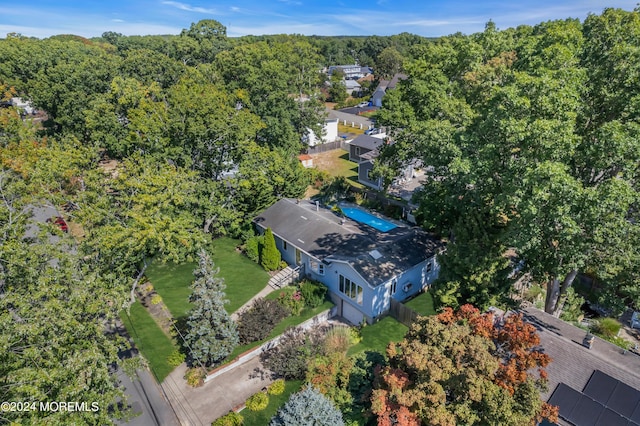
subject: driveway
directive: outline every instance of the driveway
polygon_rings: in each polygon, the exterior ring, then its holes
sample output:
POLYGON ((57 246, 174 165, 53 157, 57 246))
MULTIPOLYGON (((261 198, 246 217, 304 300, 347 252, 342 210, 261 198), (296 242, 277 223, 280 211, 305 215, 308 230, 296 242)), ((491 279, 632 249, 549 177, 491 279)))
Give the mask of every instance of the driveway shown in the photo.
POLYGON ((179 366, 163 381, 162 386, 182 425, 187 426, 200 426, 209 425, 216 419, 226 414, 234 408, 244 404, 247 398, 269 385, 272 381, 270 374, 263 375, 259 373, 263 368, 259 358, 256 357, 209 381, 199 388, 195 388, 188 386, 183 378, 187 370, 186 363, 179 366))
POLYGON ((362 124, 364 129, 372 128, 375 124, 372 120, 366 117, 347 113, 342 111, 333 110, 329 110, 329 116, 334 118, 338 118, 342 125, 346 119, 347 125, 351 125, 352 121, 357 124, 362 124))

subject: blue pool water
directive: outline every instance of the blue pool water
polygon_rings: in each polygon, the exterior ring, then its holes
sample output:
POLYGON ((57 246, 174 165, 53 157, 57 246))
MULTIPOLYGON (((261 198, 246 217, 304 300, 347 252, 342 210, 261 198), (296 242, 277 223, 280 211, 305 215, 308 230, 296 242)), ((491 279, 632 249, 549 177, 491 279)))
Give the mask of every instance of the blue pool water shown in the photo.
POLYGON ((386 232, 397 227, 396 225, 386 220, 376 217, 369 213, 358 208, 346 207, 340 207, 344 215, 356 221, 363 223, 376 229, 382 232, 386 232))

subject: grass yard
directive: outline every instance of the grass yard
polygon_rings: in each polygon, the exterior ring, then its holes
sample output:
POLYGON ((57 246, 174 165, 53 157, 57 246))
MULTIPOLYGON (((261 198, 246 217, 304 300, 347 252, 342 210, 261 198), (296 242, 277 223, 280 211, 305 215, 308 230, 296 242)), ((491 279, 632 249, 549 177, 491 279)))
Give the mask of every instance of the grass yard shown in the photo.
MULTIPOLYGON (((268 273, 261 267, 247 258, 243 254, 236 251, 236 247, 240 244, 239 240, 223 237, 212 241, 211 255, 215 265, 220 269, 219 276, 225 279, 227 299, 231 302, 226 306, 227 312, 232 313, 249 300, 266 286, 269 278, 268 273)), ((197 262, 178 265, 169 263, 163 264, 154 262, 148 269, 146 274, 156 290, 162 297, 164 302, 174 318, 179 319, 185 316, 190 307, 188 300, 190 293, 190 286, 194 278, 193 271, 197 266, 197 262)))
POLYGON ((389 316, 387 316, 380 321, 372 325, 365 326, 361 331, 362 341, 350 348, 347 355, 352 355, 364 351, 370 350, 385 354, 387 345, 391 342, 398 342, 402 340, 409 328, 389 316))
POLYGON ((241 413, 244 419, 244 426, 261 426, 268 425, 272 417, 276 414, 277 410, 287 402, 291 394, 295 393, 299 391, 303 383, 304 382, 298 380, 294 381, 285 381, 285 391, 280 395, 269 395, 269 403, 265 410, 254 412, 245 408, 241 413))
POLYGON ((138 301, 131 306, 129 316, 124 310, 119 314, 126 328, 128 333, 132 338, 136 346, 147 361, 152 372, 155 376, 158 382, 162 382, 166 376, 175 368, 168 364, 167 360, 169 356, 173 351, 179 349, 173 343, 169 337, 167 337, 144 307, 138 301))
POLYGON ((433 296, 427 291, 407 302, 403 304, 408 307, 415 311, 420 315, 424 316, 428 316, 435 315, 436 313, 434 306, 433 296))
POLYGON ((313 164, 320 170, 328 172, 331 176, 336 177, 344 176, 350 184, 361 189, 364 186, 358 182, 358 164, 349 160, 349 153, 344 150, 338 149, 311 155, 313 159, 313 164))
POLYGON ((363 134, 367 130, 365 125, 362 129, 360 129, 358 124, 356 124, 356 127, 352 127, 350 122, 347 119, 347 125, 342 124, 342 120, 338 124, 338 134, 340 135, 347 134, 351 136, 355 136, 363 134))
POLYGON ((235 250, 240 243, 240 240, 224 237, 213 240, 213 247, 212 258, 216 266, 220 268, 220 276, 224 277, 227 288, 226 291, 227 297, 230 302, 227 306, 227 311, 231 313, 234 312, 258 293, 266 286, 270 277, 268 273, 258 264, 250 260, 243 254, 235 250))

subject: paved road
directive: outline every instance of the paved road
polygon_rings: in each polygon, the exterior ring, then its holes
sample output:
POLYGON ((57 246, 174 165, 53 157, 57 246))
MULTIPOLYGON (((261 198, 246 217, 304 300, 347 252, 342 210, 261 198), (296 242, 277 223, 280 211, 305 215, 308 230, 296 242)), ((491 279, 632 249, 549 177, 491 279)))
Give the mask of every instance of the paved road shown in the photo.
POLYGON ((120 384, 124 387, 128 402, 131 408, 131 417, 128 421, 124 420, 118 420, 114 422, 119 425, 140 426, 149 426, 153 425, 164 426, 177 426, 180 424, 168 402, 163 396, 160 388, 157 384, 155 380, 147 370, 137 370, 137 377, 133 381, 119 369, 117 375, 120 384))
POLYGON ((370 119, 366 117, 347 113, 345 112, 333 110, 328 110, 331 117, 339 118, 341 125, 345 119, 348 126, 353 122, 357 124, 362 124, 365 129, 369 128, 374 127, 374 122, 370 119))

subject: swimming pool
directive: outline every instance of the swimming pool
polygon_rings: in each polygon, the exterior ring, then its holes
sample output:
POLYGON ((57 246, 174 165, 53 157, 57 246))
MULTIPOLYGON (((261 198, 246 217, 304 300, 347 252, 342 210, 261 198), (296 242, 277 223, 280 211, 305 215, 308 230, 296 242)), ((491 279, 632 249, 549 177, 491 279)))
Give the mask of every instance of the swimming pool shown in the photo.
POLYGON ((340 207, 344 215, 358 222, 360 222, 372 227, 382 232, 386 232, 397 227, 394 223, 380 218, 373 215, 361 209, 353 207, 340 207))

